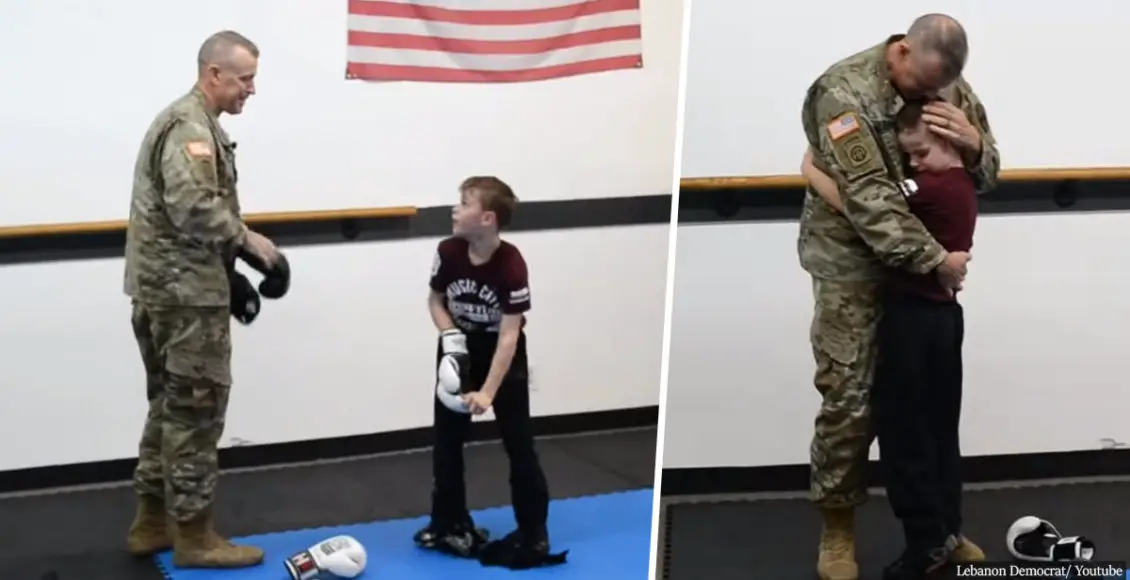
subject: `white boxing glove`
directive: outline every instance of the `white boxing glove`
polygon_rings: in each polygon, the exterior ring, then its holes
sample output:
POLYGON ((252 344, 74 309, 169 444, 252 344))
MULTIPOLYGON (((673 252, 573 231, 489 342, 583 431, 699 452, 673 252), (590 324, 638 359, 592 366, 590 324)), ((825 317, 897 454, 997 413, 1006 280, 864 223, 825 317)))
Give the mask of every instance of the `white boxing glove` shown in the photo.
POLYGON ((284 564, 292 580, 328 580, 357 578, 366 567, 367 555, 363 546, 353 537, 343 535, 328 539, 288 558, 284 564))
POLYGON ((1037 562, 1070 561, 1088 561, 1094 558, 1094 545, 1090 540, 1079 536, 1065 537, 1049 522, 1035 516, 1024 516, 1015 521, 1010 527, 1006 536, 1006 544, 1011 555, 1018 560, 1037 562))
POLYGON ((457 385, 454 391, 447 390, 450 385, 445 385, 444 381, 438 381, 436 388, 436 395, 439 400, 444 406, 453 411, 460 413, 470 413, 470 408, 457 385))
POLYGON ((457 329, 442 331, 440 335, 442 354, 437 370, 437 377, 436 396, 444 406, 456 412, 469 413, 470 409, 462 397, 464 381, 469 379, 469 355, 466 345, 466 335, 457 329))

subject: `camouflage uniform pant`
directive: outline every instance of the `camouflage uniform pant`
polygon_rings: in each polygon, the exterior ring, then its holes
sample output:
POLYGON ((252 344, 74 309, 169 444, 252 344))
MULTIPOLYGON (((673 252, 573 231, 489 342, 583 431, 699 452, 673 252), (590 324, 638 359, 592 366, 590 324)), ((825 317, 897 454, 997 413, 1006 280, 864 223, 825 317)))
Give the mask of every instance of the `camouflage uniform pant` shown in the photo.
POLYGON ((134 302, 132 314, 132 324, 146 372, 149 409, 139 447, 139 461, 133 478, 137 493, 164 499, 170 515, 178 521, 187 521, 211 506, 218 475, 217 446, 223 433, 231 383, 230 363, 231 353, 229 308, 200 308, 150 305, 134 302))
POLYGON ((816 363, 815 385, 823 400, 815 422, 814 436, 810 448, 811 474, 811 495, 814 502, 825 508, 853 507, 866 502, 866 469, 869 451, 873 436, 870 424, 869 394, 873 379, 877 347, 877 324, 880 317, 878 286, 877 282, 842 282, 814 279, 815 313, 811 328, 811 342, 816 363))

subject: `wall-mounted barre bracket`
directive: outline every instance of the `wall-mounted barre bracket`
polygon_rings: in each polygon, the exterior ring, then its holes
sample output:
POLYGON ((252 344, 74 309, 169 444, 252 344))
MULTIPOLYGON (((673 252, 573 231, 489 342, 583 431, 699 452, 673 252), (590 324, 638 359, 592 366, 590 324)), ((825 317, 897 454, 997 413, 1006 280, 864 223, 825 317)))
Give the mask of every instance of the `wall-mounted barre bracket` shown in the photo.
POLYGON ((1081 189, 1078 180, 1071 179, 1067 179, 1056 184, 1052 193, 1052 202, 1059 208, 1064 209, 1068 209, 1074 206, 1078 199, 1081 189))

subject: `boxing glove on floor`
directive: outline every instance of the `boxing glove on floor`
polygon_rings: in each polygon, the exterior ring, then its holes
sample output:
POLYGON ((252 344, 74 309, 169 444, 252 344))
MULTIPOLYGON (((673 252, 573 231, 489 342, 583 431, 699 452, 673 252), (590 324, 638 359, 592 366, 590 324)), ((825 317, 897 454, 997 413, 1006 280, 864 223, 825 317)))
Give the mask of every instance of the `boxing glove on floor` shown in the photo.
POLYGON ((1081 536, 1064 537, 1050 522, 1034 516, 1024 516, 1015 521, 1010 527, 1006 536, 1006 544, 1011 555, 1018 560, 1038 562, 1067 561, 1088 561, 1094 558, 1094 544, 1089 540, 1081 536))
POLYGON ((442 354, 437 370, 437 379, 436 396, 445 407, 457 412, 468 413, 469 407, 461 396, 464 391, 464 386, 469 379, 469 355, 466 345, 466 335, 457 329, 442 331, 440 337, 442 354))
POLYGON ((258 287, 258 292, 262 297, 270 299, 279 299, 286 295, 289 289, 291 275, 288 261, 284 255, 280 253, 277 262, 271 267, 267 267, 265 263, 256 256, 242 247, 237 256, 252 268, 262 274, 263 278, 258 287))
POLYGON ((363 546, 352 537, 343 535, 331 538, 287 558, 284 564, 292 580, 328 580, 342 578, 346 579, 358 577, 366 567, 367 555, 363 546))
POLYGON ((233 269, 229 271, 230 299, 230 313, 240 323, 244 325, 250 325, 259 314, 261 305, 260 297, 255 288, 246 277, 233 269))

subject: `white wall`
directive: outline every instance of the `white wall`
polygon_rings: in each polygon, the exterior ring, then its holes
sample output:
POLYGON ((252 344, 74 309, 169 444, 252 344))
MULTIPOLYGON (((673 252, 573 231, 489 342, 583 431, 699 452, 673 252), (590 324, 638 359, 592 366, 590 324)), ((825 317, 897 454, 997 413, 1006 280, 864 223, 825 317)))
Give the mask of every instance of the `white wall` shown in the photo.
MULTIPOLYGON (((296 276, 290 295, 278 302, 265 302, 263 314, 251 327, 236 327, 234 339, 234 386, 224 446, 236 441, 258 444, 406 429, 430 425, 434 387, 435 334, 425 308, 427 274, 437 239, 288 249, 296 276)), ((146 408, 144 374, 129 323, 129 302, 121 293, 122 260, 110 260, 12 266, 0 269, 0 286, 5 289, 7 304, 0 340, 4 347, 3 394, 6 404, 0 406, 0 440, 11 442, 0 456, 0 470, 134 456, 146 408)), ((533 413, 547 415, 658 405, 666 252, 668 225, 512 234, 529 262, 534 305, 527 332, 532 367, 533 413)))
POLYGON ((682 8, 680 0, 642 0, 643 68, 531 84, 477 85, 374 83, 345 80, 346 3, 317 0, 197 0, 190 11, 165 2, 62 0, 55 2, 8 2, 0 10, 0 47, 7 89, 0 92, 0 180, 7 195, 0 196, 0 225, 120 219, 126 215, 136 149, 155 113, 193 84, 196 49, 208 34, 224 28, 238 29, 259 44, 263 52, 257 90, 242 116, 224 122, 237 142, 244 209, 250 212, 353 208, 412 204, 422 206, 450 203, 452 189, 467 175, 493 173, 510 181, 524 201, 671 193, 682 8))
POLYGON ((1066 2, 998 2, 979 0, 858 0, 849 5, 831 0, 774 4, 770 14, 762 2, 702 1, 692 4, 687 69, 686 107, 682 177, 797 174, 804 145, 799 111, 808 85, 833 62, 884 40, 889 34, 903 32, 918 14, 943 11, 960 19, 969 31, 971 52, 966 76, 983 99, 1002 150, 1002 161, 1005 168, 1117 166, 1129 165, 1126 149, 1116 136, 1130 132, 1130 117, 1112 113, 1103 95, 1123 94, 1127 88, 1120 55, 1130 53, 1130 4, 1121 0, 1081 0, 1066 2), (1053 110, 1061 121, 1044 121, 1053 110))
MULTIPOLYGON (((1130 241, 1130 213, 1090 213, 1060 215, 981 217, 970 277, 962 300, 966 308, 965 393, 962 432, 964 454, 980 455, 1097 449, 1109 445, 1106 439, 1130 443, 1130 428, 1124 415, 1130 399, 1125 382, 1126 349, 1130 342, 1130 281, 1123 269, 1130 241)), ((819 398, 812 384, 814 365, 807 336, 812 314, 811 285, 795 256, 796 222, 719 225, 685 225, 678 228, 669 379, 666 403, 664 467, 748 466, 808 463, 808 448, 819 398)))
MULTIPOLYGON (((480 85, 379 84, 345 80, 346 4, 311 0, 201 0, 190 11, 139 0, 109 3, 66 0, 48 5, 21 1, 0 8, 0 46, 8 82, 20 90, 0 90, 0 180, 7 195, 0 197, 0 226, 124 218, 138 143, 155 113, 193 84, 196 49, 208 34, 227 27, 242 31, 263 50, 258 90, 243 116, 224 120, 238 147, 243 208, 248 212, 455 203, 457 184, 469 174, 496 174, 512 183, 523 202, 671 193, 682 2, 643 0, 644 68, 530 84, 480 85)), ((260 444, 422 427, 430 424, 435 336, 424 306, 427 272, 437 239, 285 249, 297 274, 291 296, 268 304, 254 327, 235 330, 235 384, 225 444, 260 444)), ((4 350, 0 440, 12 442, 0 456, 0 470, 134 456, 145 411, 143 372, 130 327, 120 259, 0 267, 0 281, 8 304, 0 334, 4 350)), ((513 234, 530 263, 534 305, 528 332, 533 368, 534 414, 547 415, 657 405, 668 225, 513 234)))

